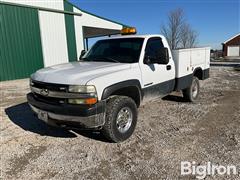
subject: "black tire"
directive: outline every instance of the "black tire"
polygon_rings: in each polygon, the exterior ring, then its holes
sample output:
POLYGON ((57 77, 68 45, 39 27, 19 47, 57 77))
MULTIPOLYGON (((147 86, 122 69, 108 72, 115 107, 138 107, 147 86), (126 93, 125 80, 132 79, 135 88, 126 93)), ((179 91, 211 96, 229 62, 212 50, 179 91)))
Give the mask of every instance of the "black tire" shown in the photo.
POLYGON ((138 115, 136 103, 131 98, 124 96, 117 96, 110 98, 107 103, 105 123, 102 129, 102 132, 106 138, 112 142, 120 142, 125 140, 129 138, 133 133, 135 129, 137 122, 137 115, 138 115), (126 130, 126 132, 120 132, 120 131, 117 125, 117 118, 121 110, 125 109, 123 108, 127 108, 132 114, 131 118, 132 120, 130 126, 129 124, 129 129, 126 130))
POLYGON ((198 78, 194 76, 191 84, 190 87, 187 88, 183 90, 183 95, 184 99, 190 102, 196 102, 196 101, 198 98, 200 91, 200 86, 198 78))

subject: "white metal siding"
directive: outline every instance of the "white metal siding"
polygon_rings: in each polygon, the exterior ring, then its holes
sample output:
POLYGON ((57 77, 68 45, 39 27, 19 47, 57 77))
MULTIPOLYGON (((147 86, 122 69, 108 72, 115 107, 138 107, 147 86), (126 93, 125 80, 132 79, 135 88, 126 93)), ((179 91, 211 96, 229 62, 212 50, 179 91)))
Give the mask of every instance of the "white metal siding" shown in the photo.
POLYGON ((104 28, 109 29, 120 30, 122 29, 122 25, 117 24, 110 21, 105 20, 94 16, 83 12, 79 10, 76 8, 74 8, 74 12, 77 13, 82 13, 81 20, 82 26, 87 26, 91 27, 104 28))
POLYGON ((228 56, 240 56, 240 46, 228 46, 227 55, 228 56))
POLYGON ((64 14, 55 13, 42 11, 39 11, 39 17, 40 25, 41 37, 43 52, 44 62, 44 66, 46 67, 57 64, 64 63, 68 62, 68 56, 67 45, 66 32, 64 14))
POLYGON ((64 10, 64 5, 63 0, 0 0, 0 1, 12 3, 26 5, 34 6, 38 7, 54 9, 60 10, 64 10))
POLYGON ((80 56, 81 52, 84 48, 83 34, 82 27, 81 18, 83 17, 78 16, 74 16, 75 30, 76 41, 77 55, 78 59, 80 56))

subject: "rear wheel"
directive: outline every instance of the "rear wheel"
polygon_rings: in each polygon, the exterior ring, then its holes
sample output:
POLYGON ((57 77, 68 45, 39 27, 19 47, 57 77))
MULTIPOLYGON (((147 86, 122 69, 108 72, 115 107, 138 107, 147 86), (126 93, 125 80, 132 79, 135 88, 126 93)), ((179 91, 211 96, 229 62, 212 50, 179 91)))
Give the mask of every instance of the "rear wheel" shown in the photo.
POLYGON ((200 86, 198 78, 194 76, 191 84, 190 87, 187 88, 183 90, 183 95, 186 100, 191 102, 195 102, 198 98, 200 90, 200 86))
POLYGON ((102 131, 105 136, 111 141, 116 142, 120 142, 125 140, 129 138, 133 133, 135 129, 137 121, 137 108, 136 104, 131 98, 124 96, 115 96, 117 97, 110 98, 108 102, 107 101, 107 106, 105 124, 103 127, 102 131))

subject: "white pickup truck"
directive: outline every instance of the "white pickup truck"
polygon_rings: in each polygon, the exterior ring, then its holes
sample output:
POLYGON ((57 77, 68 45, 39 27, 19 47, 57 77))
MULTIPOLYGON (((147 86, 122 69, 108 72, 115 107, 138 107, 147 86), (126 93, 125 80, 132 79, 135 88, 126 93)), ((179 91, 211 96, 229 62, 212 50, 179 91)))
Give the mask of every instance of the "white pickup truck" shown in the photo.
POLYGON ((192 102, 197 100, 199 93, 199 80, 203 80, 209 77, 210 53, 210 48, 202 48, 184 49, 171 51, 165 37, 158 35, 124 35, 126 36, 112 37, 99 41, 87 52, 81 54, 81 61, 58 65, 42 69, 33 74, 30 80, 31 92, 27 96, 28 101, 32 109, 38 116, 38 118, 51 125, 55 125, 68 128, 78 128, 97 129, 101 130, 108 139, 114 142, 124 141, 131 136, 137 123, 138 108, 142 101, 165 96, 173 91, 177 91, 182 90, 184 98, 192 102))

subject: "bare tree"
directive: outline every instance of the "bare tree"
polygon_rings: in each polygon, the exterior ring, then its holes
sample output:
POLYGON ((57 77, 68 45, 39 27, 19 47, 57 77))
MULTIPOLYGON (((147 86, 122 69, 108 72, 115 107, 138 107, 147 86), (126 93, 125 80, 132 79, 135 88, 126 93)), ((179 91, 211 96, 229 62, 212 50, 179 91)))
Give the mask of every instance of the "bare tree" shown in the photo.
POLYGON ((179 49, 180 48, 190 48, 195 47, 197 43, 197 39, 198 35, 196 31, 192 29, 188 23, 184 23, 181 30, 180 43, 179 49))
POLYGON ((195 30, 191 29, 190 28, 189 35, 189 48, 196 47, 197 43, 198 34, 195 30))
POLYGON ((195 46, 197 41, 197 36, 198 36, 197 32, 192 29, 190 25, 186 22, 184 12, 182 9, 178 8, 170 12, 168 16, 168 20, 167 24, 163 24, 161 28, 161 32, 166 38, 171 48, 171 49, 184 48, 190 48, 195 46))
POLYGON ((190 38, 189 36, 190 28, 189 24, 185 23, 182 27, 181 31, 180 42, 180 46, 183 48, 188 48, 189 44, 189 38, 190 38))
POLYGON ((167 39, 171 48, 174 49, 176 49, 177 48, 180 41, 181 30, 183 25, 185 21, 184 19, 184 15, 183 10, 180 8, 170 12, 168 16, 168 22, 167 24, 162 26, 161 31, 162 33, 167 39))

